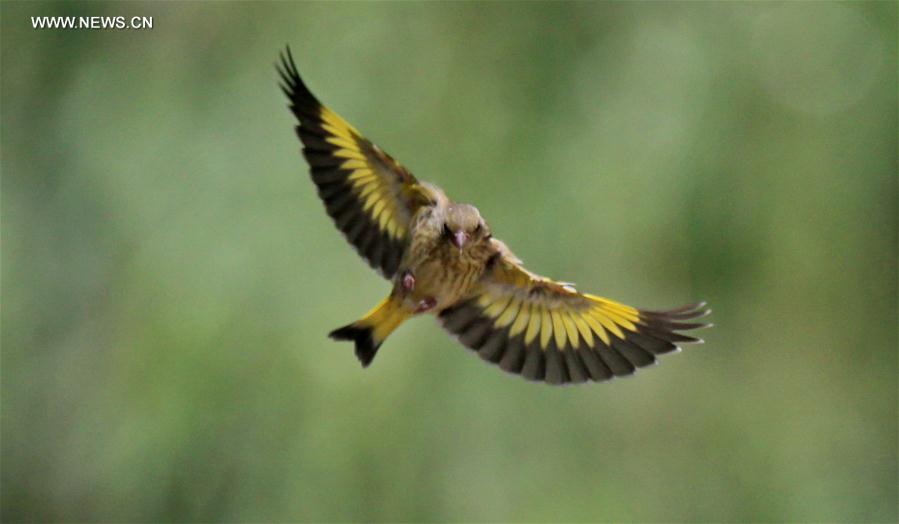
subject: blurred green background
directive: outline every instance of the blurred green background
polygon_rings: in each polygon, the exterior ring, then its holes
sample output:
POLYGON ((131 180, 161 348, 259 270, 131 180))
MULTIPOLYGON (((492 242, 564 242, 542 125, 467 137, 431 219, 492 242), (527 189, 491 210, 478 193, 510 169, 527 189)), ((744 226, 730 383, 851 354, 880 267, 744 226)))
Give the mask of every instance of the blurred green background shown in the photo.
POLYGON ((897 3, 739 3, 463 4, 2 3, 2 520, 10 521, 895 521, 897 517, 897 3), (273 65, 284 44, 291 44, 301 72, 319 97, 418 175, 441 185, 456 199, 476 203, 500 236, 536 271, 638 307, 665 308, 706 298, 715 310, 705 341, 629 379, 593 386, 551 388, 504 374, 454 343, 430 318, 416 319, 392 336, 371 368, 362 371, 349 347, 324 335, 368 310, 389 289, 337 235, 310 183, 273 65), (32 30, 31 15, 152 15, 155 27, 146 31, 32 30))

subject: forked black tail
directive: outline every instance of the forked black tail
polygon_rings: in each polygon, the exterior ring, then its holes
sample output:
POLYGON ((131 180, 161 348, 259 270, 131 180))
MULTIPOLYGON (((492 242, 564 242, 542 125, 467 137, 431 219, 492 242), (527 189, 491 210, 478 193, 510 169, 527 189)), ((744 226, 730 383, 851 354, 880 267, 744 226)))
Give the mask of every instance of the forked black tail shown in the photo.
POLYGON ((381 343, 375 343, 373 337, 373 328, 361 326, 355 323, 337 329, 331 332, 328 336, 335 340, 340 340, 353 341, 355 344, 355 353, 363 367, 367 367, 373 360, 381 343))

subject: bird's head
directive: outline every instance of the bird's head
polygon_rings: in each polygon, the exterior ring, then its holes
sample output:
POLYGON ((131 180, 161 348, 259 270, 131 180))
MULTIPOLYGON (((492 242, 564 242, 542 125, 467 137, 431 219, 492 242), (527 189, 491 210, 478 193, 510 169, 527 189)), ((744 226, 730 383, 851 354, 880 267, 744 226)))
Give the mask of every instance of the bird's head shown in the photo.
POLYGON ((477 208, 468 204, 459 204, 453 203, 447 208, 443 230, 443 236, 461 252, 466 246, 478 244, 490 238, 489 228, 481 216, 477 208))

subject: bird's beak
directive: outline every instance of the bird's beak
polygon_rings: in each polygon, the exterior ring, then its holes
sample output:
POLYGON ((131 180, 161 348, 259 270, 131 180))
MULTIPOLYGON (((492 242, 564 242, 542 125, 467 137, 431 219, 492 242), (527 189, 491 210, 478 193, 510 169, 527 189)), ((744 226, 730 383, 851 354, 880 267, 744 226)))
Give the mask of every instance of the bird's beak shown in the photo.
POLYGON ((453 241, 454 244, 461 252, 464 246, 468 239, 468 234, 463 231, 459 231, 454 234, 453 241))

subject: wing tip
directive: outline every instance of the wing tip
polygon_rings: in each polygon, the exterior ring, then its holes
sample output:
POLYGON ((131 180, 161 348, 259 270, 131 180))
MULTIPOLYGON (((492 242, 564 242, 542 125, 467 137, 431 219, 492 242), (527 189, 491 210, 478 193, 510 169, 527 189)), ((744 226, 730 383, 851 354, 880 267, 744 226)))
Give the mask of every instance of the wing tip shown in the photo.
MULTIPOLYGON (((707 307, 707 302, 702 301, 696 303, 666 310, 647 310, 639 309, 640 316, 656 321, 669 322, 675 322, 685 320, 692 320, 706 317, 712 313, 712 309, 707 307)), ((679 329, 694 329, 706 327, 707 324, 698 323, 689 325, 692 327, 682 327, 679 329)))
POLYGON ((317 99, 311 92, 305 84, 300 75, 289 44, 285 44, 284 50, 279 51, 279 61, 275 63, 275 68, 281 80, 280 87, 292 104, 297 105, 303 102, 312 103, 320 105, 317 99))

